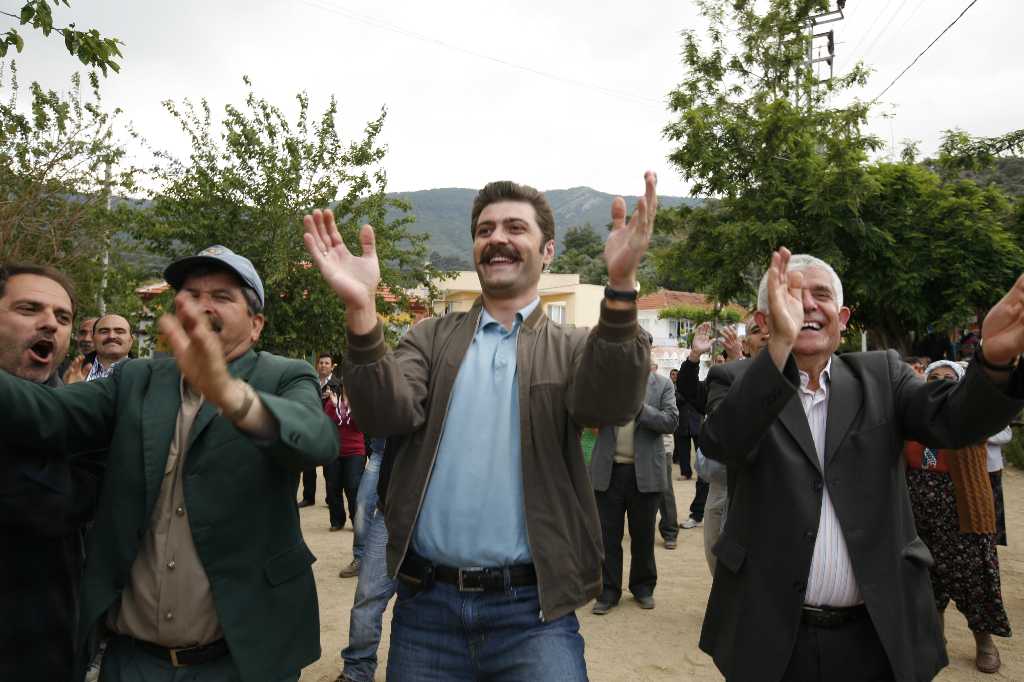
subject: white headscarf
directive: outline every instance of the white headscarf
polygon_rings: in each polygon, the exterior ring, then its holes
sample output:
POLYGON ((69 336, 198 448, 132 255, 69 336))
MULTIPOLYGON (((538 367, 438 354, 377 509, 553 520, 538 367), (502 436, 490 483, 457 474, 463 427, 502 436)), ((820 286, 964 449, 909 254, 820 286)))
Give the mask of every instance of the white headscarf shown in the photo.
POLYGON ((964 377, 966 369, 959 363, 947 360, 938 360, 928 365, 925 370, 925 378, 932 373, 932 371, 940 367, 947 367, 952 369, 956 375, 958 381, 964 377))

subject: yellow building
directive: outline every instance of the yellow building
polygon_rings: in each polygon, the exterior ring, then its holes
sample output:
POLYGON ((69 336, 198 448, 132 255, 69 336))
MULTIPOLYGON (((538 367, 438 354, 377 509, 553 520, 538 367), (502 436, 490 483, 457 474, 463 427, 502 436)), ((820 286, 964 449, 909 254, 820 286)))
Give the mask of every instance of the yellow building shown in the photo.
MULTIPOLYGON (((574 327, 594 327, 598 322, 600 303, 603 297, 604 286, 581 284, 579 274, 564 274, 542 273, 539 284, 539 293, 543 310, 556 323, 574 327)), ((482 291, 476 271, 457 271, 448 279, 435 281, 434 285, 440 294, 433 302, 432 309, 435 315, 468 310, 482 291)))

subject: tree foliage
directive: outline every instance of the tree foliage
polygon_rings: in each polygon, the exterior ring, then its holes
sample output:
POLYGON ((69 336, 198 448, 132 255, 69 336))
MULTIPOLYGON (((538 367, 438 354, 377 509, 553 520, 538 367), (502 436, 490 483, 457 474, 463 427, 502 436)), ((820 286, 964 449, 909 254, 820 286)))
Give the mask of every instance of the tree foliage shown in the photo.
POLYGON ((604 240, 589 224, 585 225, 570 227, 563 238, 563 251, 551 262, 550 271, 554 273, 566 273, 579 274, 581 284, 605 285, 608 279, 607 267, 603 257, 604 240))
POLYGON ((182 161, 163 153, 157 173, 163 188, 155 194, 151 221, 138 233, 150 247, 171 257, 194 253, 218 243, 250 258, 263 279, 267 295, 267 323, 260 346, 290 356, 307 356, 324 351, 339 352, 345 345, 344 313, 338 300, 309 261, 301 240, 301 217, 315 207, 332 206, 346 244, 358 250, 357 230, 364 221, 374 225, 383 287, 399 298, 396 304, 378 296, 378 309, 386 316, 404 305, 406 289, 427 286, 437 270, 426 262, 425 237, 407 233, 408 217, 385 221, 387 207, 407 208, 385 196, 386 175, 381 165, 386 149, 377 142, 385 119, 385 111, 365 126, 362 139, 346 144, 336 130, 337 104, 334 97, 315 119, 305 92, 296 96, 298 115, 292 120, 278 107, 255 94, 247 77, 249 92, 243 106, 228 105, 218 134, 207 100, 163 103, 193 145, 189 160, 182 161))
MULTIPOLYGON (((87 67, 98 69, 106 76, 108 68, 118 73, 120 66, 116 60, 122 57, 120 48, 123 44, 119 39, 102 36, 95 28, 84 31, 77 30, 75 24, 71 23, 63 27, 55 26, 51 4, 48 0, 27 0, 17 14, 1 11, 0 14, 16 20, 20 26, 26 26, 39 31, 45 36, 56 33, 62 36, 65 46, 70 54, 77 57, 87 67)), ((10 28, 6 33, 0 34, 0 58, 5 57, 9 49, 13 47, 20 54, 24 47, 24 39, 16 28, 10 28)), ((63 5, 70 8, 70 0, 53 0, 53 7, 63 5)))
POLYGON ((767 2, 709 0, 699 3, 710 27, 705 47, 695 31, 684 33, 685 80, 669 95, 674 118, 664 132, 677 145, 669 158, 699 193, 716 199, 681 216, 683 238, 655 252, 654 259, 661 278, 680 271, 717 300, 753 304, 758 282, 772 251, 783 244, 795 252, 809 252, 831 263, 843 278, 847 304, 855 309, 854 319, 877 334, 883 344, 908 349, 912 333, 923 333, 929 326, 958 323, 995 302, 1020 269, 1020 250, 1005 226, 1012 207, 996 188, 982 189, 968 180, 938 176, 910 163, 869 165, 869 154, 880 147, 880 140, 863 133, 869 105, 857 101, 838 109, 829 104, 832 95, 863 83, 867 70, 858 64, 845 75, 819 84, 806 60, 811 16, 826 9, 825 0, 771 0, 767 2))
POLYGON ((85 93, 78 73, 72 76, 68 92, 44 89, 39 83, 32 82, 26 104, 20 104, 16 64, 0 62, 0 90, 7 89, 6 97, 0 98, 0 215, 0 261, 26 261, 50 264, 64 271, 76 281, 84 314, 97 313, 104 271, 108 279, 105 293, 109 307, 130 314, 140 307, 131 292, 138 274, 132 246, 125 239, 125 232, 137 216, 129 203, 107 199, 135 191, 135 169, 126 164, 125 137, 131 134, 121 120, 121 110, 105 111, 94 74, 85 93), (102 267, 103 251, 110 250, 109 268, 102 267))
POLYGON ((864 223, 876 225, 885 237, 876 247, 859 250, 854 266, 843 273, 845 294, 857 317, 875 334, 883 347, 910 348, 909 332, 924 333, 930 328, 944 329, 963 325, 971 316, 982 314, 1004 294, 1024 268, 1024 253, 1007 227, 1013 207, 1001 190, 994 186, 982 188, 969 179, 945 180, 919 165, 880 163, 868 169, 878 188, 861 208, 864 223))
POLYGON ((443 255, 436 251, 432 251, 429 257, 429 261, 432 266, 443 272, 464 271, 473 270, 473 264, 465 256, 443 255))

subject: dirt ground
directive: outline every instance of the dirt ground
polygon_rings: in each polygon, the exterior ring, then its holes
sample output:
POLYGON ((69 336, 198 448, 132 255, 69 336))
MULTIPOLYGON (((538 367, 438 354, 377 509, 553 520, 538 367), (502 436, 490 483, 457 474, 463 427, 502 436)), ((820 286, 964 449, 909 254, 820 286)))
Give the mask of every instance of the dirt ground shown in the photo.
MULTIPOLYGON (((660 578, 655 594, 657 606, 653 611, 642 611, 626 593, 620 605, 602 618, 591 614, 589 606, 578 611, 586 647, 586 658, 590 678, 595 682, 640 682, 668 680, 712 681, 722 679, 708 656, 698 649, 697 643, 711 581, 703 554, 702 529, 680 530, 677 550, 667 551, 659 540, 656 555, 660 578)), ((340 651, 347 642, 349 612, 357 579, 340 579, 337 572, 351 560, 351 527, 337 533, 328 533, 328 513, 323 501, 323 478, 319 477, 318 505, 301 510, 304 535, 318 561, 313 565, 320 594, 322 659, 304 671, 302 680, 333 682, 341 669, 340 651)), ((1024 472, 1007 469, 1003 475, 1010 547, 999 549, 1003 594, 1011 624, 1018 633, 1024 632, 1024 472)), ((936 679, 942 682, 977 680, 1024 680, 1024 646, 1019 638, 997 639, 1003 664, 1000 674, 987 675, 977 672, 973 665, 974 643, 963 618, 951 607, 947 613, 947 633, 950 664, 936 679)), ((675 492, 682 521, 694 491, 694 482, 674 480, 675 492)), ((376 680, 384 680, 390 624, 390 609, 386 612, 376 680)), ((623 550, 628 554, 628 536, 623 550)))

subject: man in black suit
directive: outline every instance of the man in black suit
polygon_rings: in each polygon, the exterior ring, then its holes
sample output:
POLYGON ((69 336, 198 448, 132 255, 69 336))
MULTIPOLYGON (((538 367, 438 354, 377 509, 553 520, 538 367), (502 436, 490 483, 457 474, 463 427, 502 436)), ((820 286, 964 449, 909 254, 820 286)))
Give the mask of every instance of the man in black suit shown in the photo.
POLYGON ((904 439, 914 439, 935 447, 954 448, 977 442, 1000 429, 1024 404, 1024 376, 1015 366, 1024 347, 1024 276, 988 314, 983 325, 984 344, 961 383, 921 381, 894 351, 834 355, 851 313, 842 303, 842 283, 828 264, 809 256, 793 256, 784 248, 775 254, 759 290, 757 320, 771 332, 768 348, 751 361, 714 367, 708 377, 708 415, 700 437, 703 453, 728 465, 730 507, 725 529, 714 549, 718 565, 699 644, 729 681, 930 680, 948 663, 928 575, 932 554, 916 534, 900 454, 904 439))
MULTIPOLYGON (((0 450, 0 579, 0 680, 62 682, 71 679, 74 660, 74 636, 83 561, 83 531, 86 522, 93 517, 106 452, 89 452, 69 458, 43 447, 16 447, 5 437, 0 450)), ((0 265, 0 371, 57 389, 62 385, 58 369, 69 347, 76 304, 71 280, 50 267, 27 265, 0 265)))

